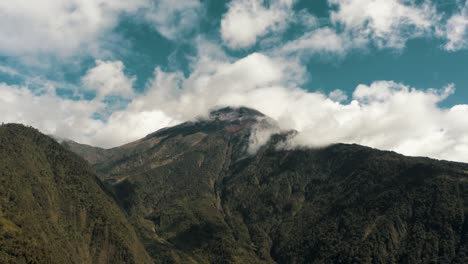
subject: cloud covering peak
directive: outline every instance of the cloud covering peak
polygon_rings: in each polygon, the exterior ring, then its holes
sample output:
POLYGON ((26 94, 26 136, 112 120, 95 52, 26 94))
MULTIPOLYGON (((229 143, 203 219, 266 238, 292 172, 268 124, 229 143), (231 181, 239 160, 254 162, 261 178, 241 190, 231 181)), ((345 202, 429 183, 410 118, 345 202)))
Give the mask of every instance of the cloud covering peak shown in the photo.
MULTIPOLYGON (((34 94, 24 88, 2 85, 0 91, 2 117, 5 122, 21 122, 34 125, 46 132, 100 146, 109 147, 135 140, 162 127, 208 114, 209 110, 221 105, 244 106, 254 108, 274 119, 282 130, 294 129, 299 133, 290 141, 291 146, 317 147, 339 142, 356 143, 383 149, 393 150, 408 155, 419 155, 467 162, 468 152, 467 122, 468 106, 458 105, 445 110, 437 105, 455 91, 452 85, 439 89, 421 90, 391 81, 377 81, 368 85, 363 84, 356 87, 350 100, 336 100, 337 91, 329 96, 319 92, 309 92, 299 86, 303 80, 303 67, 299 64, 279 58, 273 58, 259 52, 231 62, 216 58, 205 58, 201 64, 196 64, 192 73, 186 77, 181 72, 166 72, 156 68, 154 79, 149 83, 147 91, 134 97, 126 109, 112 113, 107 121, 93 120, 90 114, 103 107, 98 98, 90 102, 73 101, 62 99, 52 93, 34 94), (36 116, 48 110, 47 118, 36 116), (62 109, 57 114, 55 109, 62 109)), ((115 79, 115 73, 103 71, 99 78, 115 79)), ((98 62, 97 68, 102 67, 103 62, 98 62)))
MULTIPOLYGON (((378 77, 371 81, 364 81, 324 88, 316 84, 318 60, 336 65, 352 56, 357 60, 385 50, 395 51, 395 61, 410 42, 420 39, 435 42, 438 50, 451 54, 467 49, 467 4, 463 1, 454 2, 455 10, 444 14, 434 1, 366 0, 324 0, 327 10, 321 14, 310 12, 300 0, 231 0, 224 3, 215 21, 208 21, 203 17, 213 11, 202 1, 141 0, 129 2, 106 0, 93 1, 49 0, 37 4, 21 1, 5 1, 0 4, 0 82, 0 121, 5 122, 19 122, 35 126, 45 133, 103 147, 112 147, 138 139, 158 129, 208 114, 211 109, 221 106, 245 106, 259 110, 274 120, 275 132, 293 129, 298 132, 288 143, 290 147, 319 147, 337 142, 354 143, 415 155, 468 162, 468 106, 460 103, 447 106, 445 102, 455 95, 455 85, 450 81, 435 85, 429 79, 420 87, 412 87, 404 82, 378 77), (31 61, 47 62, 51 56, 64 64, 53 65, 64 78, 59 81, 49 80, 54 73, 38 74, 28 66, 31 61), (131 29, 137 32, 133 36, 156 34, 156 43, 147 44, 143 38, 137 44, 118 32, 131 29), (162 56, 177 63, 162 65, 154 62, 162 56), (85 68, 72 71, 74 82, 66 78, 74 66, 85 68), (140 74, 139 70, 149 66, 148 75, 140 74), (199 32, 207 26, 212 30, 204 34, 199 32), (166 54, 159 54, 167 47, 173 48, 166 54), (128 28, 119 27, 123 20, 128 28), (140 51, 153 53, 146 57, 140 51)), ((251 139, 260 145, 272 133, 259 128, 259 138, 251 139)), ((374 58, 374 66, 382 62, 374 58)), ((415 68, 414 75, 423 72, 415 68)), ((349 70, 355 72, 351 63, 349 70)), ((343 76, 333 75, 337 80, 343 76)), ((466 87, 457 87, 460 92, 466 87)))

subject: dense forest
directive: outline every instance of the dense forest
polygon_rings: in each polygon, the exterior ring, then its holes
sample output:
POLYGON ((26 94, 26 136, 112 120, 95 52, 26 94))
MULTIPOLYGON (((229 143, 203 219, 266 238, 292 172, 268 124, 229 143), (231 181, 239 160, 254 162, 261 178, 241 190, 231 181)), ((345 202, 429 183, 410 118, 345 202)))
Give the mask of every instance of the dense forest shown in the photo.
POLYGON ((40 133, 37 130, 19 125, 9 124, 0 126, 0 263, 152 263, 150 259, 132 227, 126 218, 125 214, 117 205, 111 194, 97 178, 88 164, 75 154, 65 149, 53 139, 40 133))
POLYGON ((468 263, 468 165, 425 158, 406 157, 393 152, 383 151, 357 145, 337 144, 322 148, 291 149, 278 147, 295 133, 287 131, 276 133, 256 153, 248 152, 254 131, 260 127, 275 126, 263 114, 248 108, 225 108, 211 113, 210 118, 185 123, 158 131, 132 143, 112 149, 102 149, 65 140, 61 145, 36 130, 19 125, 3 125, 0 129, 0 263, 313 263, 468 263))

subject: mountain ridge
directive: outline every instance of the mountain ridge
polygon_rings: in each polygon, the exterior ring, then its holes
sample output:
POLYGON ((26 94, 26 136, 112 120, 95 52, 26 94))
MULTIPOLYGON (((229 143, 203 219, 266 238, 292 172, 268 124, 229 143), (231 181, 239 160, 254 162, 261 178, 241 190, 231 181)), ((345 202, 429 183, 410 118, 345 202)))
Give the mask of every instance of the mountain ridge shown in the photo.
MULTIPOLYGON (((70 139, 62 139, 58 141, 60 143, 88 161, 92 164, 96 163, 96 156, 105 156, 116 151, 116 149, 133 145, 143 140, 151 138, 155 136, 160 135, 172 130, 187 127, 191 127, 197 124, 202 124, 215 121, 234 122, 242 119, 246 119, 255 122, 262 120, 267 119, 271 126, 277 126, 276 121, 275 121, 259 111, 246 107, 236 107, 229 106, 214 108, 209 112, 208 117, 202 118, 198 118, 192 121, 184 122, 174 126, 161 128, 144 136, 140 139, 126 143, 122 145, 109 148, 103 148, 87 144, 80 143, 70 139)), ((391 150, 385 150, 357 144, 355 143, 341 143, 337 142, 325 146, 313 147, 296 145, 290 149, 321 149, 336 145, 341 145, 358 146, 380 151, 393 153, 410 158, 427 158, 435 161, 448 162, 456 164, 467 164, 463 162, 439 159, 425 156, 406 156, 391 150)), ((288 130, 284 131, 278 128, 275 128, 273 133, 268 134, 272 137, 276 136, 276 144, 280 141, 286 142, 289 138, 298 132, 294 130, 288 130)))
MULTIPOLYGON (((336 144, 321 148, 278 148, 278 144, 287 140, 291 132, 272 129, 267 117, 248 111, 246 117, 236 109, 226 108, 212 118, 185 123, 155 132, 137 141, 107 150, 65 141, 61 145, 88 159, 99 180, 85 163, 75 156, 70 156, 86 177, 82 179, 75 172, 64 170, 49 174, 73 179, 74 184, 85 184, 88 188, 100 190, 94 199, 108 204, 92 214, 110 216, 109 228, 119 222, 129 240, 97 233, 120 246, 114 248, 124 260, 134 259, 136 263, 148 262, 161 263, 442 263, 468 263, 468 164, 437 160, 421 157, 406 157, 394 152, 378 150, 354 144, 336 144), (267 138, 254 153, 249 150, 253 139, 258 139, 259 125, 266 120, 267 138), (88 184, 89 177, 94 177, 96 183, 88 184)), ((27 168, 34 175, 49 163, 43 162, 21 167, 15 163, 27 161, 43 152, 68 153, 51 139, 21 126, 9 125, 20 131, 0 129, 0 141, 9 143, 0 145, 0 153, 8 166, 0 170, 0 180, 16 192, 21 191, 5 176, 27 168), (37 138, 48 143, 36 151, 32 151, 37 138)), ((9 207, 2 206, 2 202, 9 201, 8 190, 0 188, 0 244, 5 242, 21 226, 11 217, 20 214, 9 207)), ((67 185, 69 199, 63 203, 69 207, 88 199, 77 194, 81 187, 67 185)), ((108 247, 99 246, 104 257, 84 259, 86 263, 111 263, 108 247)), ((53 193, 55 183, 44 185, 39 193, 53 193)), ((69 164, 68 159, 53 158, 54 164, 69 164)), ((41 211, 37 211, 39 223, 49 221, 41 211)), ((29 257, 42 257, 37 251, 30 251, 29 257)), ((25 254, 17 248, 10 248, 11 252, 25 254)), ((39 235, 39 230, 33 228, 30 234, 39 235)), ((78 248, 71 239, 70 250, 78 248)), ((60 245, 57 250, 68 248, 60 245)))
POLYGON ((120 204, 125 210, 145 243, 154 245, 147 250, 153 257, 170 261, 177 259, 206 263, 305 263, 315 262, 336 263, 426 263, 430 261, 462 263, 467 261, 468 243, 466 239, 468 203, 468 164, 434 160, 422 157, 406 157, 396 153, 350 144, 336 144, 317 149, 305 148, 291 149, 277 148, 278 143, 287 140, 288 135, 282 132, 270 134, 268 139, 253 154, 248 151, 257 118, 239 118, 236 111, 231 114, 227 108, 222 114, 230 118, 217 118, 186 123, 157 132, 138 141, 114 149, 113 157, 93 165, 100 178, 111 186, 120 204), (161 243, 171 246, 161 251, 161 243))

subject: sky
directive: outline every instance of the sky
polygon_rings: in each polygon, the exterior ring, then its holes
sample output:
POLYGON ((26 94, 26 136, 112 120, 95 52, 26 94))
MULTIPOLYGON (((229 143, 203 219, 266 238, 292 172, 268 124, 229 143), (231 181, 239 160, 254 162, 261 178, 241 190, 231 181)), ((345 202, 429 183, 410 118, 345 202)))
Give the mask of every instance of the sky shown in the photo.
POLYGON ((222 106, 245 106, 255 108, 274 119, 282 130, 296 129, 299 133, 287 143, 292 147, 320 147, 339 142, 355 143, 409 155, 468 162, 468 3, 464 0, 147 0, 124 1, 116 0, 50 0, 36 1, 0 1, 0 121, 31 125, 48 134, 106 148, 118 146, 138 139, 161 128, 207 115, 211 109, 222 106))

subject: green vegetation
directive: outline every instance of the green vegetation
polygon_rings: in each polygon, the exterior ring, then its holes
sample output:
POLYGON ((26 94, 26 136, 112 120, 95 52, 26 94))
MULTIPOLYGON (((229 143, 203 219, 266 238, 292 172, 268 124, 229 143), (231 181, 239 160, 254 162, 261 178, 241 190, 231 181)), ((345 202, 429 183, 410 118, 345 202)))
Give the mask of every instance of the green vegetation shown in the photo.
POLYGON ((242 110, 221 109, 208 120, 183 124, 156 132, 138 141, 114 149, 106 150, 70 142, 64 143, 65 147, 81 155, 94 165, 92 169, 82 160, 49 138, 32 129, 17 125, 0 126, 0 263, 306 263, 468 263, 468 165, 422 158, 409 158, 398 154, 355 145, 338 144, 320 149, 277 150, 277 143, 284 141, 288 134, 277 134, 253 156, 246 153, 252 129, 261 114, 242 107, 242 110), (102 181, 93 176, 93 168, 102 181))
POLYGON ((154 133, 139 141, 109 151, 108 157, 94 166, 100 177, 111 186, 119 203, 126 211, 150 254, 157 260, 178 263, 428 263, 467 263, 468 243, 467 237, 468 185, 467 165, 420 158, 409 158, 390 152, 380 151, 355 145, 340 144, 321 149, 276 150, 276 144, 288 135, 276 135, 254 155, 246 155, 251 129, 259 113, 232 114, 225 108, 211 120, 184 124, 154 133))
POLYGON ((64 149, 57 142, 33 129, 18 125, 9 124, 0 126, 0 263, 152 263, 136 236, 132 227, 127 221, 124 214, 103 188, 99 180, 94 176, 86 162, 74 154, 64 149))

